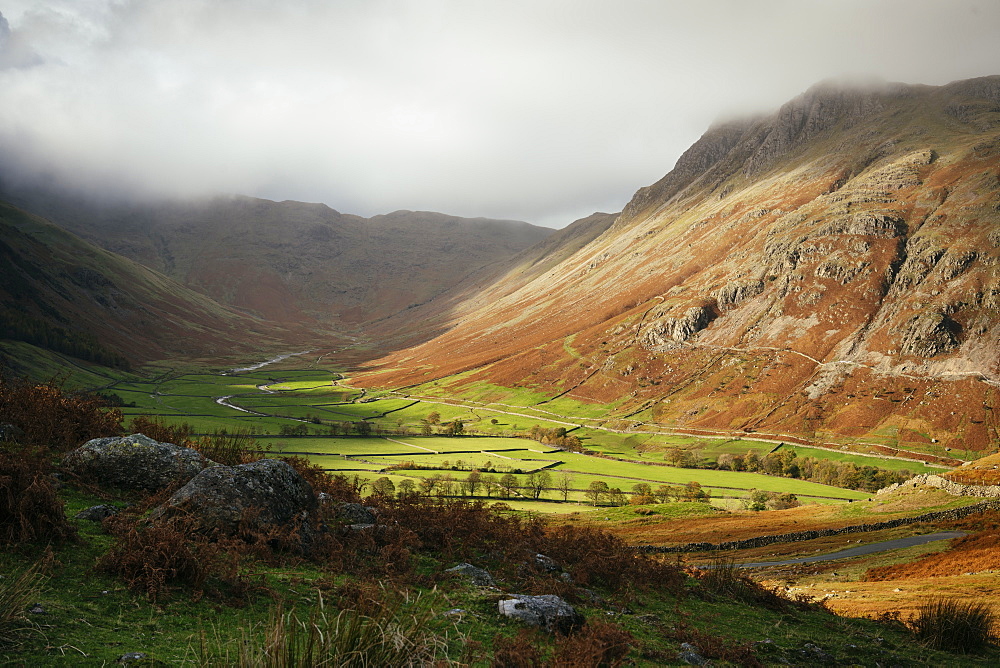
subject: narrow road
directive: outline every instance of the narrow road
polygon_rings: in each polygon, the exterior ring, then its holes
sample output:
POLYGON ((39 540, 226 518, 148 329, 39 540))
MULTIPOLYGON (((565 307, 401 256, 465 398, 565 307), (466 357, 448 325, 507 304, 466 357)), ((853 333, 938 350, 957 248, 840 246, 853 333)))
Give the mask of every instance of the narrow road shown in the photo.
POLYGON ((965 536, 968 532, 958 531, 948 531, 908 537, 873 543, 843 550, 829 554, 804 557, 782 561, 744 563, 736 565, 747 568, 751 568, 790 565, 796 564, 835 560, 854 557, 924 544, 930 542, 941 540, 946 540, 965 536))

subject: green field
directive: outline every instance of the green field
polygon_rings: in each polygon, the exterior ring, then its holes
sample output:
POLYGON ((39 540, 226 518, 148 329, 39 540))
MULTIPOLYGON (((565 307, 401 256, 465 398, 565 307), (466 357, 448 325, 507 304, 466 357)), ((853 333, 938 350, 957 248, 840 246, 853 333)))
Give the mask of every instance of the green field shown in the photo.
MULTIPOLYGON (((510 500, 560 513, 562 494, 556 487, 564 475, 570 478, 569 502, 582 502, 588 485, 599 480, 628 494, 636 484, 683 486, 695 480, 721 504, 727 499, 744 498, 750 489, 794 493, 804 502, 831 503, 867 498, 868 494, 795 479, 740 472, 665 466, 664 459, 673 448, 689 450, 705 463, 723 454, 768 453, 780 446, 774 443, 740 439, 704 438, 675 434, 623 433, 599 427, 608 408, 586 404, 564 397, 544 404, 548 398, 532 390, 503 388, 481 384, 462 388, 463 401, 452 399, 448 384, 423 386, 405 395, 362 391, 342 384, 339 374, 316 369, 268 368, 239 374, 171 373, 163 369, 155 380, 142 380, 131 374, 107 378, 107 387, 133 406, 120 409, 127 418, 149 414, 171 424, 187 423, 198 433, 245 430, 255 434, 261 449, 274 455, 297 454, 328 470, 373 480, 386 475, 396 483, 435 476, 463 480, 471 469, 494 472, 494 477, 514 472, 520 486, 531 471, 548 470, 552 480, 537 502, 514 493, 510 500), (534 425, 550 430, 560 427, 580 439, 584 448, 603 457, 570 452, 513 435, 528 431, 534 425), (454 419, 464 422, 466 436, 451 437, 437 434, 454 419), (431 413, 439 414, 430 436, 419 434, 428 428, 424 423, 431 413), (352 435, 361 421, 369 422, 370 436, 352 435), (235 408, 218 403, 224 396, 235 408), (560 413, 573 413, 569 420, 560 413)), ((913 463, 801 447, 796 454, 920 471, 931 470, 913 463)))

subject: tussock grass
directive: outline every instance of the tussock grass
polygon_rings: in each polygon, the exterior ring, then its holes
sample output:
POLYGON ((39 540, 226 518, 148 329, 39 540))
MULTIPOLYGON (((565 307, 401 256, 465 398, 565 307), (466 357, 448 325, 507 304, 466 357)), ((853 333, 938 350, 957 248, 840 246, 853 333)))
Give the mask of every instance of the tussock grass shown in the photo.
POLYGON ((336 611, 328 608, 322 596, 306 616, 294 611, 276 611, 261 633, 245 633, 239 649, 234 652, 216 641, 210 643, 203 636, 196 663, 203 666, 234 665, 243 668, 308 668, 317 667, 362 668, 454 665, 447 655, 449 640, 446 632, 435 624, 436 617, 431 608, 421 605, 420 596, 388 595, 390 602, 367 615, 352 609, 336 611))
POLYGON ((916 638, 928 646, 937 649, 965 652, 981 650, 995 639, 993 629, 996 619, 990 608, 983 602, 962 600, 950 598, 940 598, 931 601, 919 608, 915 616, 910 619, 909 624, 916 638))
POLYGON ((0 577, 0 649, 15 647, 23 632, 31 627, 27 614, 29 606, 37 599, 42 583, 39 564, 35 564, 22 570, 9 572, 0 577))

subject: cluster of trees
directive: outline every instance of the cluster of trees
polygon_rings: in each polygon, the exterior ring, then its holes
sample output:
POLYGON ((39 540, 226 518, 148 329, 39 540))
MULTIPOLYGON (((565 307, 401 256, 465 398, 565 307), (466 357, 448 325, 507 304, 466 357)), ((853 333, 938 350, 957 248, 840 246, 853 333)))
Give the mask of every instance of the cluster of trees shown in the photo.
POLYGON ((801 505, 796 496, 790 493, 772 492, 754 489, 751 489, 748 497, 744 499, 743 504, 746 509, 755 511, 770 510, 778 510, 796 507, 801 505))
POLYGON ((586 498, 594 505, 606 504, 611 506, 636 505, 645 505, 657 503, 668 503, 672 501, 689 502, 709 502, 711 494, 696 481, 692 481, 683 486, 665 485, 659 485, 655 490, 649 483, 638 483, 633 485, 630 496, 625 494, 620 488, 608 486, 606 482, 599 480, 594 480, 585 491, 586 498))
POLYGON ((866 465, 860 466, 852 462, 841 462, 811 457, 799 457, 793 449, 781 449, 761 456, 752 450, 742 455, 720 454, 715 462, 706 461, 701 458, 697 449, 685 449, 673 447, 667 450, 664 456, 665 461, 671 465, 688 468, 703 468, 764 473, 768 475, 795 478, 848 489, 872 492, 892 484, 903 482, 914 476, 907 468, 894 471, 866 465))
POLYGON ((776 476, 795 478, 843 488, 871 492, 896 483, 901 483, 913 477, 913 473, 905 469, 894 471, 871 466, 860 466, 852 462, 841 462, 811 457, 798 457, 794 450, 782 449, 760 457, 751 450, 744 455, 720 455, 716 464, 717 468, 738 471, 758 472, 776 476))
POLYGON ((7 309, 0 311, 0 339, 7 339, 25 342, 49 350, 66 354, 76 358, 119 369, 130 370, 130 363, 125 357, 102 347, 95 337, 84 332, 72 331, 51 324, 46 321, 15 310, 7 309))
POLYGON ((460 418, 447 423, 441 423, 441 416, 437 411, 433 411, 421 420, 421 435, 428 436, 435 434, 435 426, 439 426, 437 433, 449 436, 459 436, 465 434, 465 424, 460 418))
POLYGON ((412 460, 403 461, 386 467, 385 471, 402 470, 432 470, 473 471, 481 473, 500 473, 523 474, 523 470, 509 465, 499 464, 494 466, 491 460, 487 460, 483 466, 477 466, 471 463, 467 464, 463 459, 459 459, 453 464, 447 459, 438 464, 433 464, 420 465, 412 460))
POLYGON ((567 500, 572 487, 573 477, 565 471, 554 477, 550 472, 545 470, 532 472, 520 479, 514 473, 508 473, 498 476, 473 469, 466 477, 456 477, 449 473, 436 474, 415 480, 405 479, 397 485, 388 477, 378 478, 373 484, 372 491, 385 496, 418 494, 426 496, 483 496, 489 498, 508 498, 517 497, 539 500, 546 491, 554 491, 561 495, 563 502, 567 500))
POLYGON ((564 427, 552 428, 550 429, 541 427, 537 424, 532 426, 528 433, 530 438, 544 444, 550 445, 574 452, 583 452, 584 450, 581 440, 577 437, 568 433, 564 427))

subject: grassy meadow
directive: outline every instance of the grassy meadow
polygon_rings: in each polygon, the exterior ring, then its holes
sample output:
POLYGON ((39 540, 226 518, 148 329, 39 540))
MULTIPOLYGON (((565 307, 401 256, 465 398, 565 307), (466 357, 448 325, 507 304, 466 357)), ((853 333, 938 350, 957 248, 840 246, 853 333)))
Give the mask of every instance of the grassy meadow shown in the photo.
MULTIPOLYGON (((366 391, 350 387, 339 373, 327 370, 267 366, 247 373, 164 373, 149 381, 133 376, 110 380, 103 391, 119 396, 126 421, 145 414, 169 424, 187 424, 195 434, 242 431, 252 433, 263 451, 302 456, 332 473, 355 475, 368 482, 387 476, 397 487, 406 480, 418 486, 429 478, 438 478, 438 493, 463 493, 460 483, 475 469, 494 482, 506 474, 514 475, 515 486, 504 490, 485 486, 474 495, 551 512, 564 512, 565 503, 593 503, 586 490, 598 480, 629 495, 637 485, 681 487, 696 481, 720 507, 730 507, 753 489, 796 495, 802 503, 842 503, 868 497, 867 493, 796 479, 745 472, 668 466, 665 458, 674 449, 689 451, 700 462, 712 462, 722 454, 762 456, 789 446, 749 439, 701 438, 677 434, 620 432, 603 427, 600 418, 607 408, 563 398, 549 402, 533 391, 477 385, 457 399, 448 394, 452 387, 429 385, 407 394, 366 391), (589 454, 566 451, 522 436, 535 425, 544 430, 562 429, 576 437, 589 454), (546 471, 550 479, 542 491, 528 492, 530 474, 546 471), (445 436, 446 425, 459 419, 464 425, 463 435, 445 436)), ((928 468, 915 463, 869 457, 816 448, 797 448, 797 454, 897 469, 908 465, 918 473, 928 468)))

